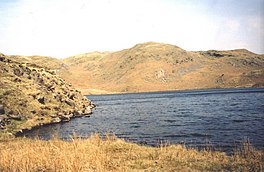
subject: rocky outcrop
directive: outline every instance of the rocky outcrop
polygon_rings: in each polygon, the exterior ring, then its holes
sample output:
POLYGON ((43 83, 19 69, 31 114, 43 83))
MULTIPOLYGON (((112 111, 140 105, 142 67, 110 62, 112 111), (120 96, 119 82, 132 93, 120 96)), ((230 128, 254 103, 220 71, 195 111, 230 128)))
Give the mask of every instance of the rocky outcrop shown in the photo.
POLYGON ((54 71, 48 69, 47 67, 43 68, 33 64, 17 62, 10 57, 0 54, 0 122, 0 134, 6 133, 13 134, 23 131, 25 129, 30 129, 33 127, 53 123, 57 123, 63 121, 68 121, 72 118, 82 116, 89 116, 92 112, 93 104, 77 90, 72 87, 72 86, 56 75, 54 71))

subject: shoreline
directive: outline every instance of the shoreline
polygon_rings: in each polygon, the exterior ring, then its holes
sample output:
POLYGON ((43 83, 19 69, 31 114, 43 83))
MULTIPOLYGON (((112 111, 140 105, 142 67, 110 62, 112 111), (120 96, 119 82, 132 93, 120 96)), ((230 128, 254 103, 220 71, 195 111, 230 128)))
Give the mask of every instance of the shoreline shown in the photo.
MULTIPOLYGON (((192 90, 192 92, 188 91, 182 91, 178 92, 175 94, 180 93, 182 95, 187 95, 185 94, 186 92, 189 96, 189 93, 191 93, 191 95, 204 94, 212 94, 212 92, 215 92, 215 90, 220 90, 213 94, 225 94, 247 93, 257 93, 261 92, 261 96, 264 92, 264 88, 241 88, 235 89, 231 88, 233 89, 210 89, 196 90, 192 90)), ((242 139, 237 139, 235 144, 226 145, 230 148, 225 149, 222 146, 217 144, 208 146, 212 146, 213 149, 216 150, 227 152, 232 152, 232 150, 235 146, 236 144, 242 142, 240 141, 245 141, 242 139)), ((47 136, 44 131, 44 134, 48 139, 52 134, 52 132, 47 136)), ((157 144, 145 144, 148 145, 153 146, 158 146, 158 141, 157 144)), ((195 148, 196 148, 196 146, 194 145, 188 145, 188 143, 186 142, 188 146, 195 148)), ((49 130, 49 127, 48 127, 43 130, 45 131, 51 131, 53 130, 49 130)), ((206 147, 206 145, 202 145, 202 146, 197 147, 199 149, 205 147, 206 147)), ((61 136, 68 137, 68 133, 71 133, 71 131, 69 132, 67 132, 67 134, 61 136)), ((161 93, 159 92, 153 92, 151 93, 157 94, 161 93)), ((88 137, 90 135, 90 131, 86 136, 84 137, 88 137)), ((258 144, 256 144, 254 145, 258 148, 260 148, 258 144)), ((100 100, 100 94, 96 99, 100 100)), ((80 121, 84 120, 85 121, 90 119, 81 119, 80 121)), ((135 142, 133 143, 141 144, 141 142, 135 142)), ((37 130, 41 133, 43 133, 41 130, 37 130)), ((30 137, 35 134, 30 134, 28 135, 32 135, 28 137, 30 137)), ((61 131, 60 133, 62 133, 63 130, 59 130, 61 131)), ((137 93, 131 93, 134 94, 139 94, 137 93)), ((176 144, 180 143, 181 142, 177 142, 176 144)), ((69 125, 74 126, 74 125, 69 124, 69 125)), ((130 141, 128 137, 127 136, 129 142, 130 141)), ((32 132, 35 133, 39 133, 37 132, 32 132)), ((75 124, 74 122, 71 124, 75 124)), ((68 130, 66 129, 65 129, 66 131, 68 130)), ((160 92, 163 93, 165 92, 160 92)), ((96 94, 95 97, 97 96, 96 94)), ((174 144, 176 143, 171 143, 174 144)))
POLYGON ((264 166, 264 152, 256 149, 246 142, 241 145, 241 148, 231 155, 222 152, 203 149, 199 150, 192 148, 187 148, 182 145, 168 145, 164 144, 159 147, 154 147, 144 146, 128 142, 113 135, 107 135, 104 139, 96 133, 88 138, 82 139, 74 137, 69 141, 64 141, 55 137, 51 140, 30 139, 28 138, 0 139, 0 152, 1 156, 0 163, 0 171, 88 171, 172 171, 261 171, 264 166))
MULTIPOLYGON (((250 142, 250 139, 237 140, 237 141, 233 143, 233 145, 227 148, 228 147, 223 147, 219 145, 208 144, 196 146, 194 145, 188 145, 188 143, 171 143, 167 140, 163 140, 163 142, 155 144, 155 145, 142 142, 138 142, 132 141, 127 138, 124 138, 116 136, 115 133, 107 132, 105 134, 95 133, 90 133, 90 135, 82 136, 75 135, 74 133, 68 137, 64 138, 65 137, 59 137, 56 132, 53 134, 49 136, 51 137, 39 137, 38 135, 33 137, 29 137, 22 134, 24 133, 17 133, 14 138, 14 139, 27 138, 25 139, 35 140, 35 139, 43 141, 50 141, 54 139, 54 138, 63 141, 67 142, 71 142, 72 138, 77 139, 85 140, 88 139, 94 135, 100 135, 100 138, 104 140, 105 139, 106 139, 111 135, 112 135, 117 139, 123 140, 125 142, 130 144, 134 144, 142 147, 157 148, 161 147, 162 146, 181 146, 186 148, 187 149, 192 149, 198 151, 202 151, 219 152, 224 153, 229 156, 234 155, 236 151, 246 144, 247 145, 258 151, 262 151, 264 154, 264 146, 260 147, 255 145, 250 142)), ((52 124, 48 124, 40 126, 33 127, 33 128, 28 130, 24 130, 24 132, 29 132, 35 129, 39 129, 46 126, 53 125, 54 123, 52 124)), ((58 124, 62 124, 67 122, 61 122, 59 123, 55 123, 58 124)), ((1 142, 1 138, 0 136, 0 140, 1 142)))
POLYGON ((0 82, 1 87, 0 92, 0 135, 15 135, 19 132, 23 132, 23 130, 29 130, 35 127, 56 123, 63 121, 68 121, 74 117, 90 115, 95 105, 71 85, 57 75, 53 70, 30 63, 19 62, 7 56, 0 54, 0 76, 2 80, 0 82))
POLYGON ((53 122, 37 125, 30 128, 21 129, 21 130, 13 134, 15 138, 23 137, 24 136, 23 133, 28 132, 33 130, 42 128, 43 127, 52 125, 56 124, 60 124, 70 122, 70 120, 77 118, 90 118, 90 117, 93 113, 92 111, 91 113, 79 116, 75 116, 70 118, 69 120, 62 120, 58 122, 53 122))
POLYGON ((180 89, 170 90, 154 91, 147 91, 131 92, 111 92, 103 94, 82 94, 85 96, 92 96, 109 95, 115 95, 132 94, 137 94, 160 93, 178 92, 180 93, 183 92, 183 93, 185 92, 198 91, 196 92, 200 91, 221 90, 233 90, 231 89, 235 90, 250 89, 264 89, 264 87, 229 87, 227 88, 205 88, 189 89, 180 89))
MULTIPOLYGON (((108 94, 101 94, 87 95, 83 95, 87 97, 92 96, 96 96, 111 95, 115 95, 132 94, 150 94, 155 93, 153 94, 164 93, 176 92, 181 93, 187 93, 191 91, 198 92, 214 90, 222 90, 227 91, 231 89, 231 90, 235 90, 252 89, 259 89, 264 91, 264 88, 259 88, 251 87, 249 88, 242 87, 238 88, 216 88, 202 89, 198 89, 174 90, 162 91, 144 92, 133 92, 108 94)), ((52 122, 46 123, 41 123, 35 126, 30 127, 32 128, 26 128, 20 130, 12 134, 16 137, 20 137, 23 136, 23 133, 29 131, 36 129, 38 129, 44 126, 47 126, 55 124, 64 123, 70 122, 71 119, 76 118, 80 118, 85 117, 89 118, 93 113, 92 111, 88 114, 87 114, 76 116, 71 117, 69 120, 62 120, 58 122, 50 121, 52 122)), ((91 109, 91 110, 95 108, 97 106, 93 104, 93 106, 91 109)))

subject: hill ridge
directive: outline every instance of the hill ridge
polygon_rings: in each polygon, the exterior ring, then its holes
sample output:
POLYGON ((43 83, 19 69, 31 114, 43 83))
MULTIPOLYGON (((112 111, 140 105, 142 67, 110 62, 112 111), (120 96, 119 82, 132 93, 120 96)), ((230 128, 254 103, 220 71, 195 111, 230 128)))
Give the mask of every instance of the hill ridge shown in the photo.
MULTIPOLYGON (((230 50, 188 51, 173 45, 163 43, 151 42, 137 44, 130 48, 110 53, 103 58, 97 61, 84 62, 84 68, 75 69, 75 75, 80 69, 86 76, 81 76, 80 79, 85 78, 92 78, 93 82, 89 82, 90 87, 113 92, 131 92, 154 91, 179 90, 184 89, 211 88, 216 88, 259 87, 264 86, 263 75, 264 59, 262 55, 258 55, 247 50, 243 49, 230 50)), ((76 83, 77 88, 84 88, 85 85, 80 86, 76 83)))
MULTIPOLYGON (((177 46, 165 43, 151 42, 135 44, 133 47, 113 52, 96 52, 81 54, 63 59, 58 59, 51 61, 44 62, 43 64, 53 69, 59 70, 58 74, 67 81, 86 94, 90 94, 124 92, 141 92, 192 89, 223 88, 254 87, 264 87, 264 55, 259 55, 245 49, 225 50, 191 51, 187 51, 177 46)), ((31 63, 40 63, 33 59, 31 63)))

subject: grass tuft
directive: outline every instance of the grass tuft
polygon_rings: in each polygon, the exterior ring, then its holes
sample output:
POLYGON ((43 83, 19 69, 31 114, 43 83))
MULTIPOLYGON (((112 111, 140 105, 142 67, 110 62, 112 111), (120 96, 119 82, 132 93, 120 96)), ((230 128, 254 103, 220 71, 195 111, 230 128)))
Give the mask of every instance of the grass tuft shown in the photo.
POLYGON ((158 147, 141 146, 136 144, 130 143, 118 138, 112 134, 108 134, 103 138, 98 134, 94 134, 87 139, 79 138, 73 135, 71 141, 64 141, 55 137, 47 141, 38 139, 18 138, 0 138, 0 171, 75 171, 73 172, 82 171, 259 171, 263 170, 263 164, 264 160, 263 151, 257 150, 247 143, 243 143, 241 148, 236 150, 235 155, 227 155, 223 152, 203 150, 199 151, 192 148, 187 148, 181 145, 172 145, 164 144, 158 147))

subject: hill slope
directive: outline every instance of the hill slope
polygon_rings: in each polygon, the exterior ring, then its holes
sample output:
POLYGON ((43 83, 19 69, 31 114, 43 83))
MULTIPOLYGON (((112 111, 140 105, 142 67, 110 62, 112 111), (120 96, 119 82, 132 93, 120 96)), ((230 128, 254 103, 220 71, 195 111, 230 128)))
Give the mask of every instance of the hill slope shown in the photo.
POLYGON ((44 66, 53 69, 57 74, 84 94, 98 94, 126 92, 139 92, 194 89, 219 88, 256 87, 264 87, 264 55, 255 54, 247 50, 243 49, 224 51, 218 51, 214 50, 193 52, 186 51, 174 45, 151 42, 138 44, 131 48, 115 52, 96 52, 81 54, 64 59, 58 59, 49 57, 35 56, 9 56, 14 61, 44 66))
POLYGON ((34 64, 18 62, 23 58, 14 58, 18 61, 11 60, 15 57, 10 57, 0 54, 0 122, 0 134, 14 134, 25 129, 30 129, 33 127, 45 124, 56 123, 62 121, 68 121, 70 118, 90 114, 93 106, 90 101, 81 95, 79 91, 75 90, 72 86, 68 84, 62 79, 56 75, 54 71, 34 64))
POLYGON ((98 53, 100 52, 91 53, 70 57, 63 60, 70 73, 60 75, 67 81, 71 83, 77 88, 83 90, 83 93, 106 93, 104 92, 95 92, 99 89, 108 92, 134 92, 157 91, 171 90, 190 89, 213 88, 254 87, 264 87, 264 56, 255 54, 244 49, 225 51, 215 51, 215 50, 196 52, 189 52, 173 45, 151 42, 147 43, 139 44, 131 48, 116 52, 98 53))

